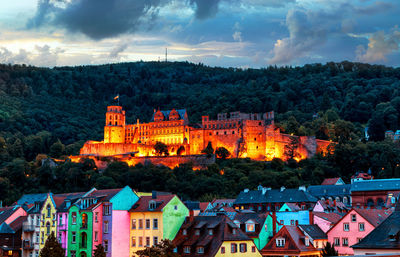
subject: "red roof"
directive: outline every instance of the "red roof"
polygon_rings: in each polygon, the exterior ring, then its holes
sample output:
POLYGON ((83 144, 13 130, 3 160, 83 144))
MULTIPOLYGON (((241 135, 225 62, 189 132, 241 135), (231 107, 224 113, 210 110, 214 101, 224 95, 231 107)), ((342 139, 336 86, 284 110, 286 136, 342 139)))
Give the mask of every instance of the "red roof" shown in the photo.
POLYGON ((156 211, 161 212, 162 210, 176 195, 172 194, 168 194, 170 195, 157 195, 155 199, 151 196, 142 196, 139 200, 139 201, 135 203, 132 207, 130 211, 133 212, 143 212, 152 211, 152 212, 156 211), (155 205, 156 204, 154 209, 150 209, 149 206, 150 201, 155 201, 155 205))
POLYGON ((308 246, 306 246, 305 241, 306 235, 296 226, 283 226, 279 231, 267 244, 261 251, 262 255, 273 255, 277 254, 277 255, 289 253, 292 254, 297 254, 311 252, 316 252, 318 251, 310 241, 308 246), (284 246, 277 247, 276 243, 276 239, 281 238, 285 239, 284 246))
POLYGON ((329 213, 321 212, 313 212, 313 215, 316 216, 317 216, 332 223, 333 224, 335 224, 343 217, 337 213, 332 213, 334 212, 329 213))
POLYGON ((355 208, 354 210, 360 215, 364 218, 375 227, 376 227, 386 219, 392 212, 392 210, 388 209, 365 209, 355 208))
POLYGON ((323 185, 335 185, 338 181, 340 179, 339 177, 337 178, 328 178, 324 179, 324 181, 320 184, 323 185))
POLYGON ((199 207, 200 207, 200 211, 203 212, 205 211, 209 204, 209 202, 200 202, 199 207))

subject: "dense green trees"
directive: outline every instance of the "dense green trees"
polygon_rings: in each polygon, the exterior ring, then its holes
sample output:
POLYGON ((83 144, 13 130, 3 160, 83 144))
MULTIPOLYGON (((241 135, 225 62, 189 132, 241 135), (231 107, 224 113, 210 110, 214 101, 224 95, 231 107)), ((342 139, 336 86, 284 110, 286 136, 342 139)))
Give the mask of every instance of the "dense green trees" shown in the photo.
MULTIPOLYGON (((354 172, 371 170, 375 177, 384 178, 400 175, 399 145, 384 139, 385 130, 400 130, 400 68, 396 68, 348 62, 306 65, 302 67, 268 67, 260 69, 211 68, 206 66, 187 63, 139 62, 96 66, 60 67, 51 69, 16 65, 0 65, 0 180, 1 190, 0 199, 9 204, 16 200, 22 193, 76 191, 88 190, 92 186, 106 188, 129 185, 138 190, 149 191, 154 189, 172 191, 184 197, 196 199, 219 195, 232 198, 245 187, 254 188, 260 183, 266 186, 292 186, 319 183, 324 176, 341 176, 348 181, 354 172), (308 160, 286 163, 276 159, 269 163, 246 160, 219 159, 216 164, 203 171, 193 171, 190 165, 182 165, 172 170, 164 167, 144 166, 129 167, 125 164, 113 163, 101 174, 90 159, 84 160, 80 163, 65 162, 55 163, 46 156, 62 159, 78 153, 85 140, 101 140, 103 136, 104 116, 107 105, 113 104, 112 99, 116 94, 120 94, 120 101, 127 113, 127 122, 149 121, 154 109, 187 108, 190 122, 194 124, 201 122, 201 116, 207 114, 215 119, 217 113, 234 111, 257 112, 275 111, 275 123, 284 133, 313 136, 337 142, 334 153, 324 157, 318 156, 308 160), (364 127, 369 127, 370 142, 364 139, 364 127)), ((215 152, 211 145, 206 148, 209 155, 215 152)), ((230 153, 235 157, 245 149, 240 148, 238 153, 230 153)))

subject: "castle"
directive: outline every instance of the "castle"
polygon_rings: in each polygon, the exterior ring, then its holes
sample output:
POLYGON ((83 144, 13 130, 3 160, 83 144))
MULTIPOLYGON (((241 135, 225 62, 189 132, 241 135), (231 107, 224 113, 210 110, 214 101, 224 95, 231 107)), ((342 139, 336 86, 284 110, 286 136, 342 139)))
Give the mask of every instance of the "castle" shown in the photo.
POLYGON ((136 124, 126 124, 125 113, 121 106, 108 106, 106 116, 103 141, 87 141, 80 152, 80 156, 116 157, 122 158, 132 164, 129 160, 140 157, 150 157, 156 155, 154 147, 157 141, 167 145, 170 157, 200 155, 210 142, 214 150, 219 147, 225 147, 233 158, 250 158, 256 160, 271 160, 276 157, 286 159, 285 148, 295 139, 294 156, 297 160, 310 157, 319 152, 326 153, 328 145, 332 142, 317 139, 309 136, 295 136, 281 133, 279 128, 274 125, 274 111, 260 114, 236 112, 218 114, 217 120, 213 120, 208 116, 202 116, 201 124, 190 124, 187 112, 185 109, 163 111, 155 110, 149 123, 140 123, 138 119, 136 124))

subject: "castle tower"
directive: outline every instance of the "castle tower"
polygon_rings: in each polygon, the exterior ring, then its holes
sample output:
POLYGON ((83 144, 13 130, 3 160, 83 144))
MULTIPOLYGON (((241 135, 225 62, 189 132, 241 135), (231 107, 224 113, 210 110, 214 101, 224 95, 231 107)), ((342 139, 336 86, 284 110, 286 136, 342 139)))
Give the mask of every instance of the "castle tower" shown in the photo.
POLYGON ((104 129, 104 143, 125 143, 125 112, 126 111, 122 110, 122 106, 108 106, 107 108, 106 119, 106 123, 104 129))

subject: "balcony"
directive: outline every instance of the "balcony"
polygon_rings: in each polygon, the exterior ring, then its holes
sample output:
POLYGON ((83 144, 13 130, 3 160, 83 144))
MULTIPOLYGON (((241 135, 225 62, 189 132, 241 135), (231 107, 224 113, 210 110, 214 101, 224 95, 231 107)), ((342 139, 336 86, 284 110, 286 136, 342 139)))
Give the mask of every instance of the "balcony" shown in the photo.
POLYGON ((23 240, 23 249, 26 250, 30 250, 34 249, 34 245, 32 244, 30 240, 23 240))
POLYGON ((27 222, 24 222, 23 225, 23 231, 26 232, 34 232, 35 230, 35 226, 27 222))

